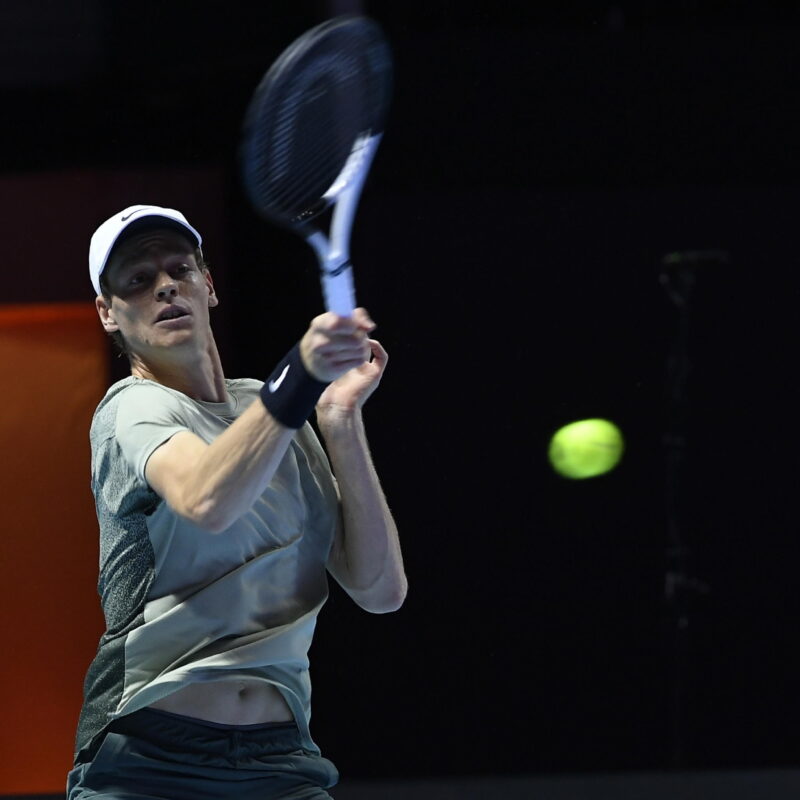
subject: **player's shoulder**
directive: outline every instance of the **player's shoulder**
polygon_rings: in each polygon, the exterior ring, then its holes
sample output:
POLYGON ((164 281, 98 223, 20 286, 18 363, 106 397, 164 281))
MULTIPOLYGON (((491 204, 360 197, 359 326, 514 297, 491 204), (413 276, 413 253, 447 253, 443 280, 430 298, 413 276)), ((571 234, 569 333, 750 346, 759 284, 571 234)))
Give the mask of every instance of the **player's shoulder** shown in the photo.
POLYGON ((99 404, 95 412, 95 416, 124 404, 142 403, 152 399, 158 399, 164 402, 168 397, 177 400, 181 397, 181 393, 155 381, 133 376, 128 376, 109 387, 99 404))
POLYGON ((107 421, 115 416, 120 400, 124 392, 136 384, 136 379, 130 376, 118 381, 110 386, 96 408, 93 417, 91 426, 93 434, 97 428, 102 428, 107 421))
POLYGON ((179 405, 179 393, 157 382, 132 376, 128 376, 110 386, 94 412, 90 433, 93 440, 105 438, 113 435, 119 414, 126 409, 144 410, 155 405, 179 405))

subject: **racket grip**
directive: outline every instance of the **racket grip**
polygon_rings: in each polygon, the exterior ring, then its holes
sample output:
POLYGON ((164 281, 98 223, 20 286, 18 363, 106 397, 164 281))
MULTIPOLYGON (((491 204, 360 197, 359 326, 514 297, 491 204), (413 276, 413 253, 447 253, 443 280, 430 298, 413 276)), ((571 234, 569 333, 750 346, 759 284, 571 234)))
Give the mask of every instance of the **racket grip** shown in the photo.
POLYGON ((355 296, 352 266, 349 261, 332 273, 322 271, 321 278, 324 300, 326 309, 344 317, 352 316, 355 306, 355 296))

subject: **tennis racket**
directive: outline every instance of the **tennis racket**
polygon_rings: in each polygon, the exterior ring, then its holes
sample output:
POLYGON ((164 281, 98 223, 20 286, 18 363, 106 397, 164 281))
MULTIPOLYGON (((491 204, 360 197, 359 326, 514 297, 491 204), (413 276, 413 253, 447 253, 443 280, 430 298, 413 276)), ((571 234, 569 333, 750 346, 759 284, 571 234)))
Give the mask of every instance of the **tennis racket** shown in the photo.
POLYGON ((301 234, 316 253, 319 263, 325 308, 342 316, 351 316, 356 304, 350 253, 350 235, 359 198, 382 134, 391 93, 392 73, 391 54, 378 24, 363 15, 333 18, 309 30, 290 45, 271 66, 254 92, 244 120, 241 150, 241 167, 245 191, 253 207, 265 218, 301 234), (331 208, 329 231, 325 234, 320 217, 331 208))

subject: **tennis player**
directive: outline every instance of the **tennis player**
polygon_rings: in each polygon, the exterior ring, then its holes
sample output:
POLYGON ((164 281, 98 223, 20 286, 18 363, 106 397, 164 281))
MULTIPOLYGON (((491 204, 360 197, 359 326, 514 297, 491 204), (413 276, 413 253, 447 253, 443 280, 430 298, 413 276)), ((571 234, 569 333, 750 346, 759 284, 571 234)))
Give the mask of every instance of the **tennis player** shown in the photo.
POLYGON ((329 572, 359 606, 372 613, 392 612, 402 605, 407 587, 397 532, 369 454, 361 411, 383 375, 388 355, 369 335, 375 326, 363 308, 347 319, 328 312, 317 317, 265 381, 225 378, 210 324, 210 311, 219 301, 201 251, 202 237, 178 210, 144 205, 127 208, 101 224, 91 239, 89 262, 100 322, 129 356, 131 375, 113 385, 99 404, 91 426, 92 480, 100 532, 99 590, 107 626, 86 678, 73 767, 67 783, 68 799, 327 798, 339 775, 311 737, 308 651, 318 614, 327 597, 329 572), (315 410, 324 449, 307 420, 315 410))

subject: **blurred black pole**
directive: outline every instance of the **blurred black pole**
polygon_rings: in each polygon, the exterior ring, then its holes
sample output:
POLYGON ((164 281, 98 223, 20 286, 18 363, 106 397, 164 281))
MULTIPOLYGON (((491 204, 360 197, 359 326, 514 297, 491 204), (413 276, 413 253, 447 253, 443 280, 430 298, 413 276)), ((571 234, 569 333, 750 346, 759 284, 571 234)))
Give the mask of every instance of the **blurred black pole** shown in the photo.
POLYGON ((670 756, 673 769, 686 767, 686 717, 689 609, 692 595, 709 592, 709 587, 692 575, 691 552, 685 536, 687 499, 686 468, 687 464, 689 403, 688 382, 691 369, 690 346, 690 327, 693 296, 698 276, 728 261, 727 253, 711 250, 669 253, 662 258, 659 280, 676 310, 676 321, 666 367, 664 444, 666 461, 665 489, 667 533, 666 564, 664 595, 670 666, 669 706, 670 716, 670 756))

